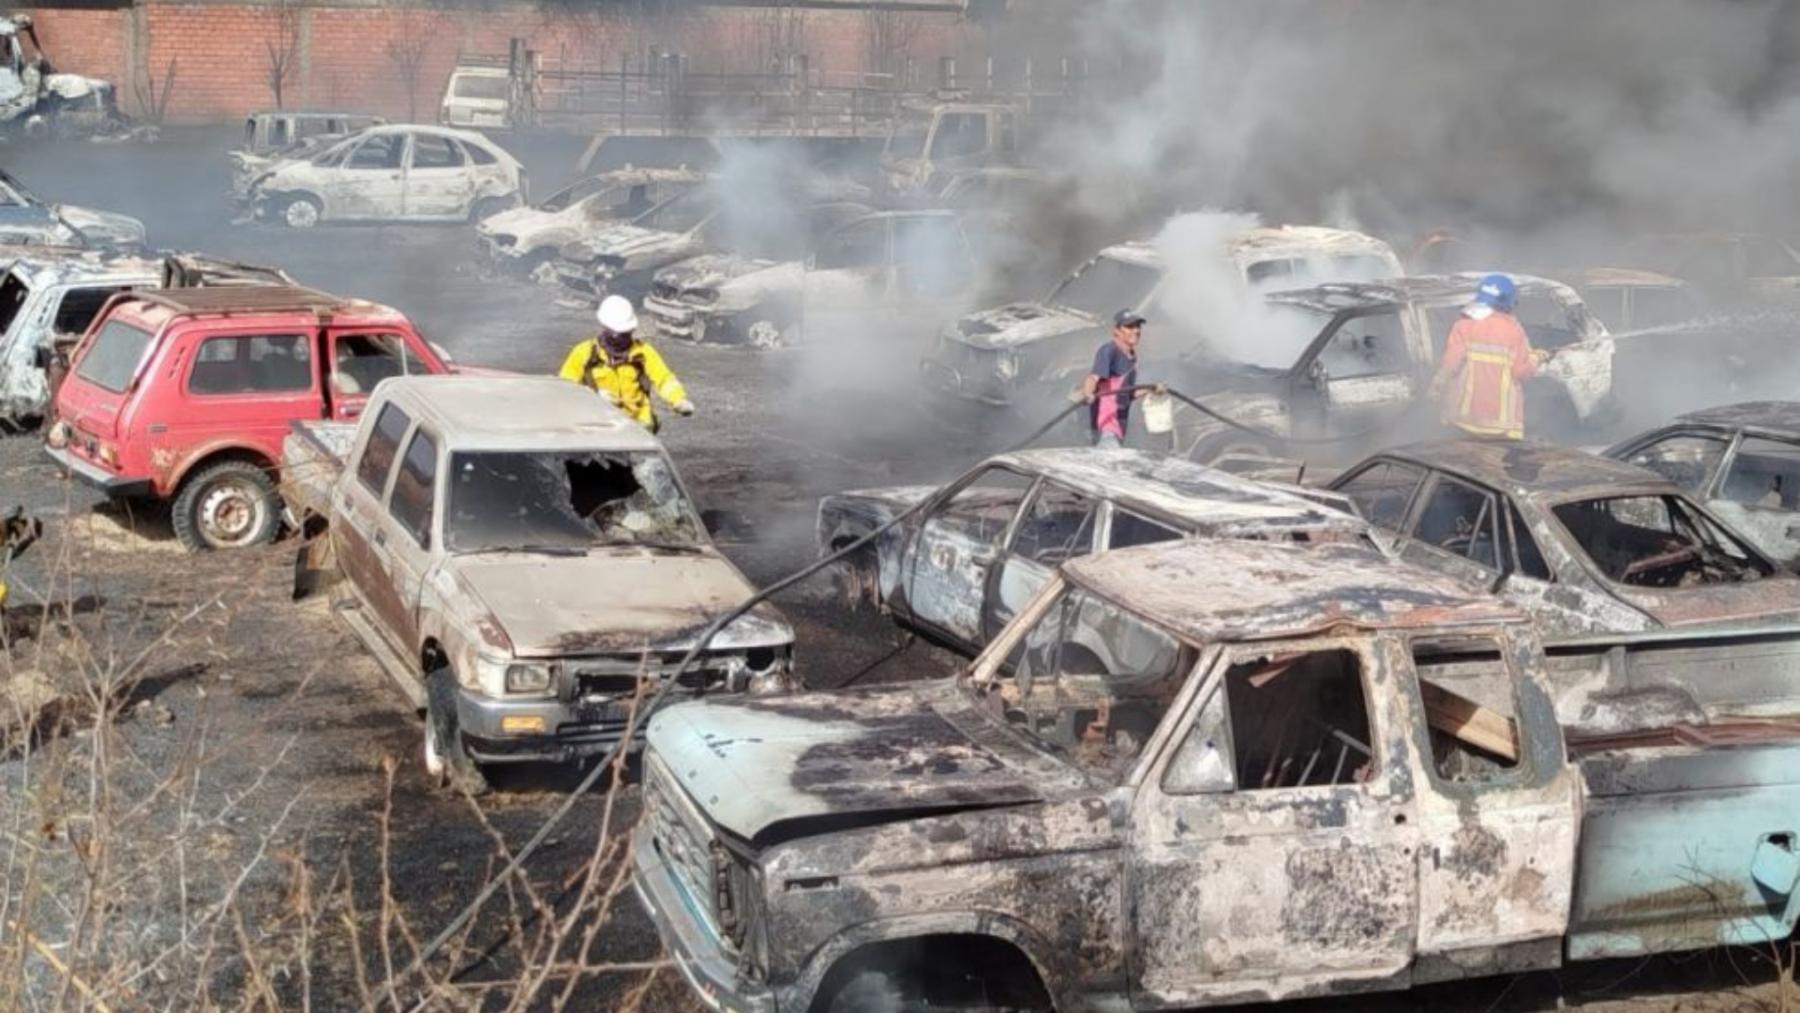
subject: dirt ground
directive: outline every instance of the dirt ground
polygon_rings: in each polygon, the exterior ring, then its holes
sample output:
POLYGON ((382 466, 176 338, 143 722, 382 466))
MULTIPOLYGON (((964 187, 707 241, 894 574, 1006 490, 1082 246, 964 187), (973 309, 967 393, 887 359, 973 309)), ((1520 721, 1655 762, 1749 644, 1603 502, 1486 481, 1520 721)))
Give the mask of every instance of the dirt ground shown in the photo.
MULTIPOLYGON (((56 475, 31 437, 0 438, 0 511, 20 503, 47 521, 47 538, 15 567, 15 601, 78 601, 82 634, 103 653, 145 660, 120 728, 130 759, 119 768, 123 791, 151 789, 162 769, 197 750, 216 758, 197 808, 231 812, 215 823, 218 868, 239 867, 266 850, 243 890, 271 906, 286 896, 291 867, 272 856, 299 856, 314 870, 350 869, 360 885, 378 881, 386 760, 395 761, 391 876, 396 899, 419 931, 432 933, 469 898, 493 855, 492 841, 463 801, 430 787, 420 764, 421 721, 320 599, 290 602, 292 542, 241 554, 189 556, 176 547, 163 517, 126 517, 56 475)), ((808 562, 816 498, 847 487, 945 479, 975 460, 982 436, 933 417, 895 377, 911 370, 932 323, 920 322, 916 334, 895 339, 850 335, 822 350, 767 352, 676 346, 663 349, 700 408, 692 420, 670 419, 663 434, 701 508, 726 513, 725 549, 758 584, 808 562)), ((306 283, 395 304, 461 361, 525 371, 552 371, 571 342, 590 331, 588 310, 557 304, 549 290, 482 276, 470 227, 343 227, 302 232, 227 224, 227 131, 172 131, 154 147, 53 145, 5 150, 6 168, 56 198, 142 216, 154 244, 278 264, 306 283)), ((1779 1000, 1767 965, 1751 952, 1704 954, 1683 961, 1609 962, 1569 972, 1480 981, 1355 1002, 1360 1010, 1775 1009, 1779 1000)), ((813 688, 929 676, 952 671, 956 658, 902 636, 877 615, 841 608, 822 579, 779 602, 800 635, 800 673, 813 688)), ((567 771, 510 771, 482 807, 503 838, 517 847, 566 796, 576 777, 567 771)), ((529 867, 532 880, 554 890, 590 854, 604 799, 585 797, 529 867)), ((608 961, 655 961, 660 954, 653 929, 627 896, 597 947, 608 961)), ((547 194, 572 175, 579 140, 503 141, 527 162, 536 193, 547 194)), ((354 955, 325 949, 333 957, 315 969, 317 1009, 354 1007, 354 955)), ((587 1008, 614 1009, 645 971, 592 979, 575 1000, 587 1008)), ((655 972, 645 1009, 698 1009, 674 971, 655 972)), ((16 758, 0 762, 0 793, 21 790, 25 777, 16 758)), ((55 632, 12 644, 15 660, 64 641, 55 632)), ((628 826, 636 790, 628 784, 621 794, 628 826)), ((505 929, 478 925, 477 943, 505 929)), ((490 973, 474 958, 468 973, 478 979, 490 973)), ((1344 1009, 1337 1001, 1290 1008, 1344 1009)))

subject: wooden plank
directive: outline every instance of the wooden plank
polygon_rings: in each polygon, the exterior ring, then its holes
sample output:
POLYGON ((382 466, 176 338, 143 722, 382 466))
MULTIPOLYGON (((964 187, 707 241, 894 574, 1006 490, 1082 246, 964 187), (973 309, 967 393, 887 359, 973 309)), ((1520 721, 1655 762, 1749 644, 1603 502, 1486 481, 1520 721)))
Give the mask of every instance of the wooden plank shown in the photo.
POLYGON ((1431 727, 1500 758, 1516 763, 1519 758, 1517 730, 1513 720, 1430 682, 1421 679, 1419 684, 1431 727))

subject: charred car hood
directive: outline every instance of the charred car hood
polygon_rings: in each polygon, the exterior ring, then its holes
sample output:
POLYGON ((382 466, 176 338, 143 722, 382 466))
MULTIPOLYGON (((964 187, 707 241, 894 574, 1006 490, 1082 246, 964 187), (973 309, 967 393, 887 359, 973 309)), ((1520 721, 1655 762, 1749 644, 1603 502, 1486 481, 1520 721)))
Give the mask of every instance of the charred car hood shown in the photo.
POLYGON ((973 701, 949 679, 932 683, 780 697, 714 697, 677 705, 657 713, 648 727, 649 747, 713 821, 748 840, 775 824, 798 819, 879 813, 922 814, 1023 804, 1086 784, 1076 772, 1026 748, 975 710, 973 701))
POLYGON ((585 253, 588 259, 603 257, 631 258, 664 251, 677 251, 687 244, 687 234, 646 228, 628 224, 620 224, 599 231, 571 245, 585 253))
POLYGON ((986 348, 1014 348, 1085 330, 1101 331, 1101 325, 1099 321, 1073 311, 1040 303, 1014 303, 965 315, 953 325, 955 333, 969 345, 986 348))
POLYGON ((1664 625, 1671 627, 1692 627, 1713 624, 1748 625, 1788 625, 1800 618, 1800 579, 1783 576, 1774 576, 1746 583, 1693 588, 1658 589, 1618 587, 1616 592, 1622 600, 1642 610, 1664 625))
POLYGON ((116 245, 140 245, 145 242, 146 232, 143 222, 131 216, 72 205, 56 205, 55 211, 61 218, 88 238, 99 242, 116 245))
POLYGON ((715 288, 737 279, 757 274, 779 266, 779 262, 726 253, 719 253, 695 257, 664 269, 657 279, 681 289, 700 287, 715 288))
MULTIPOLYGON (((710 621, 750 597, 755 588, 715 550, 690 554, 639 547, 598 548, 585 556, 571 557, 518 553, 490 553, 454 556, 446 562, 463 588, 477 598, 511 643, 515 656, 529 658, 634 652, 648 648, 665 651, 687 649, 710 621)), ((716 651, 791 644, 793 632, 774 610, 760 607, 719 632, 709 647, 716 651)))

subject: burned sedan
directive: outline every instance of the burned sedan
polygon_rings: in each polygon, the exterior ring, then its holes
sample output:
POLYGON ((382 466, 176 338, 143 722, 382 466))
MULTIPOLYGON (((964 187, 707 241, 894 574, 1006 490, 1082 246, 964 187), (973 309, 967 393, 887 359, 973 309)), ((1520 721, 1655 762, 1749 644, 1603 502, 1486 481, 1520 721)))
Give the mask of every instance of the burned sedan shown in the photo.
POLYGON ((1549 637, 1597 632, 1631 632, 1664 627, 1791 622, 1800 616, 1800 582, 1671 482, 1653 472, 1580 451, 1532 443, 1453 441, 1419 444, 1383 452, 1347 470, 1330 488, 1349 497, 1371 523, 1400 537, 1397 549, 1404 558, 1497 590, 1532 613, 1549 637))
POLYGON ((1680 486, 1773 557, 1791 567, 1800 562, 1800 402, 1748 402, 1686 413, 1662 427, 1626 440, 1605 451, 1606 456, 1652 470, 1680 486))
POLYGON ((586 177, 532 206, 511 208, 480 220, 476 236, 482 253, 489 263, 506 270, 527 274, 555 257, 560 248, 612 223, 631 220, 660 203, 705 181, 705 174, 683 168, 671 169, 627 168, 586 177))
POLYGON ((355 133, 309 157, 286 158, 273 164, 250 182, 243 197, 256 217, 301 229, 332 221, 473 221, 521 203, 526 197, 526 174, 516 159, 477 132, 421 125, 378 125, 355 133))
POLYGON ((1348 500, 1329 493, 1243 479, 1183 460, 1134 450, 1102 451, 1082 448, 1033 450, 995 456, 942 489, 914 486, 843 492, 820 501, 817 540, 821 553, 839 550, 919 502, 934 496, 937 504, 889 531, 844 564, 845 591, 889 611, 901 623, 971 654, 988 641, 1063 561, 1100 551, 1197 537, 1297 541, 1367 541, 1368 526, 1351 512, 1348 500))

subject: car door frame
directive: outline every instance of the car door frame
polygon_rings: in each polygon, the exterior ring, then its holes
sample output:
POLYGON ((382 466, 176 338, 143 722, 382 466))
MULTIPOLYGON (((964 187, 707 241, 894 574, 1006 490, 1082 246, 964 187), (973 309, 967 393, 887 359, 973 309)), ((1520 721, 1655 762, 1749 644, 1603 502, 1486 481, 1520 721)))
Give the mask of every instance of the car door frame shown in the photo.
POLYGON ((1392 410, 1382 411, 1378 406, 1386 402, 1373 402, 1357 412, 1352 424, 1360 424, 1372 416, 1378 416, 1377 426, 1404 415, 1424 401, 1417 395, 1422 391, 1428 360, 1422 358, 1416 340, 1415 305, 1403 304, 1393 307, 1382 304, 1374 306, 1339 310, 1296 358, 1285 379, 1290 436, 1326 436, 1337 428, 1346 413, 1333 407, 1328 386, 1334 379, 1359 380, 1392 377, 1403 378, 1409 386, 1404 396, 1393 400, 1392 410), (1398 321, 1405 354, 1411 368, 1405 373, 1372 373, 1343 378, 1332 378, 1327 372, 1322 381, 1313 373, 1326 349, 1352 321, 1370 316, 1387 315, 1391 311, 1398 321))
POLYGON ((391 199, 404 217, 406 164, 410 156, 410 133, 403 131, 393 131, 364 137, 345 153, 343 159, 329 170, 332 174, 323 187, 328 212, 335 210, 335 217, 350 220, 373 220, 396 217, 380 213, 381 201, 391 199), (399 164, 391 169, 371 169, 353 168, 351 164, 360 150, 376 140, 399 135, 402 145, 399 164), (392 184, 393 194, 387 194, 388 184, 392 184), (375 180, 376 173, 383 174, 383 180, 375 180), (364 173, 371 174, 365 179, 358 179, 364 173))
POLYGON ((419 607, 424 583, 430 573, 434 556, 441 548, 443 534, 441 528, 443 498, 446 494, 447 448, 442 438, 427 421, 415 419, 396 455, 383 501, 377 535, 372 540, 371 557, 389 577, 395 615, 384 617, 383 625, 390 626, 388 635, 402 658, 415 659, 419 636, 419 607), (426 524, 427 544, 420 545, 411 532, 394 514, 394 497, 407 454, 420 436, 431 439, 433 468, 430 506, 426 524))
POLYGON ((1610 448, 1605 456, 1628 464, 1631 458, 1657 444, 1673 438, 1704 438, 1718 440, 1724 444, 1724 449, 1701 483, 1694 489, 1682 489, 1697 501, 1706 502, 1713 498, 1744 434, 1739 431, 1679 422, 1661 427, 1610 448))
POLYGON ((1024 518, 1047 488, 1054 486, 1084 498, 1093 504, 1093 523, 1089 526, 1086 549, 1068 557, 1074 559, 1093 554, 1099 544, 1102 530, 1109 530, 1111 500, 1040 475, 1027 491, 1006 530, 999 552, 987 569, 981 593, 981 609, 978 627, 980 634, 979 647, 991 642, 1033 599, 1051 580, 1057 568, 1016 556, 1013 549, 1024 518), (1018 599, 1018 607, 1012 615, 1001 617, 998 613, 1007 563, 1015 558, 1028 569, 1026 577, 1033 584, 1018 599))
MULTIPOLYGON (((1755 507, 1723 498, 1723 486, 1745 442, 1752 439, 1787 444, 1800 450, 1800 439, 1760 432, 1740 430, 1727 430, 1727 446, 1702 490, 1687 493, 1691 498, 1746 541, 1785 568, 1791 569, 1800 564, 1800 556, 1781 557, 1774 549, 1764 547, 1759 540, 1743 532, 1749 527, 1734 517, 1719 514, 1719 503, 1729 504, 1732 514, 1739 510, 1763 512, 1768 508, 1755 507)), ((1794 518, 1785 528, 1784 541, 1800 543, 1800 511, 1783 511, 1794 518)), ((1708 430, 1706 434, 1717 435, 1719 430, 1708 430)), ((1698 434, 1700 429, 1689 430, 1698 434)))
POLYGON ((479 181, 471 180, 466 188, 466 197, 459 208, 452 209, 446 200, 440 209, 435 201, 415 200, 415 170, 414 159, 420 137, 431 137, 443 142, 460 161, 455 167, 429 167, 418 171, 428 173, 453 171, 464 177, 473 177, 477 168, 468 152, 456 139, 430 131, 408 130, 402 158, 402 185, 401 216, 408 219, 452 221, 467 217, 468 211, 479 197, 479 181))
POLYGON ((337 375, 337 344, 340 339, 359 336, 391 336, 400 340, 406 360, 416 360, 426 368, 415 374, 409 370, 401 375, 425 375, 436 371, 429 368, 430 362, 420 360, 420 350, 415 346, 403 327, 390 325, 354 324, 345 325, 331 324, 322 330, 326 372, 325 385, 329 415, 333 420, 353 423, 358 420, 372 393, 372 389, 353 394, 346 394, 339 391, 334 381, 337 375))
MULTIPOLYGON (((932 509, 923 511, 908 528, 905 549, 898 566, 901 608, 893 609, 911 625, 970 650, 976 649, 984 630, 987 576, 1005 546, 1009 544, 1022 512, 1042 477, 1010 462, 990 461, 955 483, 932 494, 939 501, 932 509), (1027 480, 1018 502, 999 535, 994 556, 983 564, 983 578, 972 592, 975 608, 972 624, 974 639, 952 630, 941 622, 921 615, 915 593, 918 571, 926 555, 937 555, 925 543, 926 535, 933 519, 950 507, 955 497, 992 471, 998 470, 1016 475, 1027 480)), ((935 569, 948 573, 954 565, 954 559, 947 565, 941 565, 935 560, 928 563, 935 569)))

